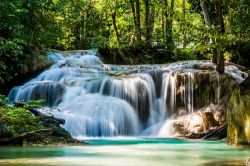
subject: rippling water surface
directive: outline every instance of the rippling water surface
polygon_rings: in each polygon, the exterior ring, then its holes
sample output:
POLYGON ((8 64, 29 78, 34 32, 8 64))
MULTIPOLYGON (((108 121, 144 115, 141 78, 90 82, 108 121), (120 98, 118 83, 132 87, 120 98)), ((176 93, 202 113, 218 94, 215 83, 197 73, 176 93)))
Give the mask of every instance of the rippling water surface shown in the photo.
POLYGON ((49 166, 54 165, 67 165, 71 166, 76 165, 105 166, 211 166, 245 166, 247 160, 250 156, 250 149, 232 147, 227 146, 225 142, 203 141, 192 141, 177 139, 166 139, 144 138, 113 138, 111 139, 90 139, 84 140, 89 143, 89 145, 83 146, 73 146, 51 147, 0 147, 0 165, 28 165, 32 166, 43 165, 49 166))

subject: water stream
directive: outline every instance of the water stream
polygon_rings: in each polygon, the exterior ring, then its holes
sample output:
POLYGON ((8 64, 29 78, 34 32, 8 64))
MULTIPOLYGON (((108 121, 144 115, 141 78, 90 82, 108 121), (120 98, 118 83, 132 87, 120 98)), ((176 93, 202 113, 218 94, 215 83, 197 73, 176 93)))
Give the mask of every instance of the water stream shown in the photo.
MULTIPOLYGON (((55 64, 33 79, 20 86, 13 88, 8 96, 11 101, 25 101, 43 99, 46 101, 47 108, 42 110, 51 111, 55 117, 62 118, 67 121, 63 127, 67 130, 75 137, 101 137, 124 136, 160 136, 167 137, 172 136, 171 129, 168 124, 170 119, 179 115, 189 115, 194 113, 197 109, 214 104, 218 104, 220 99, 220 77, 211 61, 186 61, 162 65, 139 65, 133 66, 123 65, 113 65, 103 64, 101 60, 94 51, 76 51, 72 52, 50 53, 49 58, 55 64), (56 106, 59 110, 51 109, 56 106)), ((246 74, 242 72, 235 66, 230 65, 226 67, 226 72, 239 82, 245 80, 246 74)))
MULTIPOLYGON (((46 100, 46 107, 40 110, 45 113, 52 114, 56 117, 65 119, 66 123, 62 126, 74 136, 87 142, 90 146, 36 147, 0 147, 0 165, 11 166, 30 165, 34 166, 55 165, 83 165, 108 166, 112 165, 127 166, 181 166, 185 165, 192 166, 244 166, 250 154, 249 149, 229 147, 226 142, 216 141, 196 141, 166 138, 174 135, 173 119, 191 119, 187 127, 195 133, 197 124, 202 124, 202 120, 197 112, 200 108, 215 107, 221 103, 221 79, 215 69, 215 65, 208 61, 187 61, 161 65, 151 65, 123 66, 103 64, 101 60, 94 51, 76 51, 72 52, 50 53, 48 58, 55 63, 49 69, 22 85, 12 89, 8 97, 12 101, 25 101, 41 99, 46 100)), ((248 76, 234 65, 226 66, 226 71, 234 81, 241 82, 248 76)))
POLYGON ((85 140, 91 145, 87 146, 79 146, 49 147, 1 147, 0 154, 0 165, 11 166, 18 166, 22 165, 29 166, 55 166, 59 165, 72 166, 70 165, 79 166, 87 165, 90 166, 144 166, 219 166, 246 166, 247 159, 250 157, 250 150, 248 149, 231 147, 227 146, 225 142, 192 141, 177 139, 128 138, 116 138, 114 139, 111 138, 107 139, 94 139, 85 140))

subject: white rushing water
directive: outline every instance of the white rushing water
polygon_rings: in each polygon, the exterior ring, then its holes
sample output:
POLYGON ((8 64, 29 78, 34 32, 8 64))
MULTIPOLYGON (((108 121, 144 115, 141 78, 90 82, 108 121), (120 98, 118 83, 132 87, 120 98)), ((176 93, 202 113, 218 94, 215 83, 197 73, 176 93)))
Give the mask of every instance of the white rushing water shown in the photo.
MULTIPOLYGON (((11 101, 27 101, 31 100, 44 99, 49 109, 56 106, 62 111, 53 111, 54 116, 65 119, 66 123, 63 127, 76 137, 99 137, 126 136, 151 135, 170 136, 171 131, 169 118, 173 116, 179 108, 184 108, 184 114, 191 114, 195 111, 195 107, 200 107, 219 102, 220 95, 219 80, 219 75, 215 70, 215 66, 209 61, 187 61, 164 65, 147 65, 123 66, 103 64, 94 51, 74 51, 76 52, 53 53, 48 54, 49 60, 53 61, 54 65, 33 79, 21 86, 13 88, 8 96, 11 101), (204 103, 199 105, 195 98, 195 96, 205 93, 204 103), (206 83, 203 88, 198 86, 206 83), (203 78, 207 78, 200 82, 203 78)), ((245 79, 246 74, 242 72, 236 67, 231 65, 226 67, 226 72, 240 82, 245 79)))

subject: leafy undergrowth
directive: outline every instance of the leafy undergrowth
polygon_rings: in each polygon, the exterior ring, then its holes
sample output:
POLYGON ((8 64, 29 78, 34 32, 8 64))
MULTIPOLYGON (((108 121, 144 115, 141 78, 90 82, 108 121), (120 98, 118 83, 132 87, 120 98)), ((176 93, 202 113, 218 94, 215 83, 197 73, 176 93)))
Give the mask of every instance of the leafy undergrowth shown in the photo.
POLYGON ((62 119, 58 119, 53 116, 49 116, 44 114, 38 110, 45 105, 45 101, 41 100, 25 102, 21 102, 9 103, 6 97, 0 94, 0 145, 66 145, 64 144, 70 145, 74 145, 83 144, 83 143, 71 137, 70 133, 59 125, 66 122, 62 119))
POLYGON ((1 138, 6 137, 14 137, 23 133, 43 128, 43 126, 38 125, 39 117, 34 116, 30 113, 29 109, 32 108, 37 108, 42 106, 43 102, 44 101, 33 101, 23 105, 22 107, 17 107, 10 104, 4 95, 0 95, 0 136, 1 138))

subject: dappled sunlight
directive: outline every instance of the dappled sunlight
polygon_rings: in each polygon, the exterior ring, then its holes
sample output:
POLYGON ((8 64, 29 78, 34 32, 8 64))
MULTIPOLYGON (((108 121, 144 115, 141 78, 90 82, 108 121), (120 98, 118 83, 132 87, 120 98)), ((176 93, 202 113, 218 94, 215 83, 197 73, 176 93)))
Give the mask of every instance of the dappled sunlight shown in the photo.
POLYGON ((246 138, 247 138, 249 144, 250 142, 250 117, 248 114, 245 119, 244 129, 246 138))

